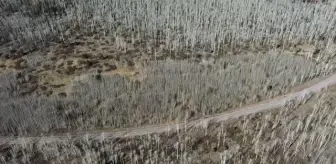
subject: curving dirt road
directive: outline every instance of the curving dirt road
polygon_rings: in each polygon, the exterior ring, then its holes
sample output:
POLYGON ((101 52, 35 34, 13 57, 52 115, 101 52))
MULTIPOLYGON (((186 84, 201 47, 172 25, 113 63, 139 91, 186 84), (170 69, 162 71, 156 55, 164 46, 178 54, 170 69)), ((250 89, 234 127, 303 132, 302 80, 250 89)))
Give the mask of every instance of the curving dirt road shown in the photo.
POLYGON ((75 139, 73 140, 80 139, 86 137, 99 140, 106 138, 119 138, 137 136, 150 134, 167 132, 169 131, 198 126, 205 126, 211 122, 221 122, 230 119, 248 115, 254 113, 275 109, 284 106, 287 101, 295 99, 301 100, 313 93, 317 92, 326 87, 336 84, 336 74, 317 80, 313 80, 309 82, 294 88, 292 93, 291 93, 252 105, 247 106, 227 112, 222 113, 214 115, 210 115, 203 118, 185 123, 168 124, 154 125, 139 127, 123 129, 113 129, 105 128, 107 129, 89 130, 66 133, 66 134, 43 136, 35 136, 18 138, 10 137, 0 137, 0 145, 4 144, 8 144, 20 142, 33 142, 42 139, 54 140, 75 139))

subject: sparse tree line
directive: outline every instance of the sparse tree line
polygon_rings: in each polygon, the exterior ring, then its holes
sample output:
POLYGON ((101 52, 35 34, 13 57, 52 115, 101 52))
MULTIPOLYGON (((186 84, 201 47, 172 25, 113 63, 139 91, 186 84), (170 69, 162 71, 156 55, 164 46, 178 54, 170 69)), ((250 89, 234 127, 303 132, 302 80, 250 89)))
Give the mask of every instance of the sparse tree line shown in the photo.
POLYGON ((295 4, 290 0, 276 0, 272 1, 264 0, 249 1, 213 0, 208 1, 192 0, 175 1, 133 0, 124 1, 120 0, 113 1, 101 0, 74 1, 54 0, 28 1, 13 1, 1 0, 0 7, 7 14, 2 14, 0 23, 1 35, 7 41, 11 40, 20 43, 24 43, 28 41, 37 41, 47 43, 50 38, 66 39, 68 35, 73 35, 68 29, 76 27, 76 32, 81 31, 91 32, 100 31, 104 35, 115 37, 125 37, 148 42, 152 40, 165 44, 169 50, 200 49, 205 49, 219 52, 224 46, 239 47, 249 46, 264 47, 278 47, 304 43, 315 44, 320 44, 327 46, 335 43, 335 28, 333 28, 336 24, 334 8, 326 3, 313 4, 300 2, 295 4))

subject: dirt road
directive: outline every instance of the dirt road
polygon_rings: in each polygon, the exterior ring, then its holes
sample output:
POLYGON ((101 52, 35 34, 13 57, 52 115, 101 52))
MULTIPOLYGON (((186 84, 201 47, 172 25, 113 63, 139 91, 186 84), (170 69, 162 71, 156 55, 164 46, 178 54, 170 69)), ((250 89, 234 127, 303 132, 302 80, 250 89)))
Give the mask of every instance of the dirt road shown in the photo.
POLYGON ((107 129, 89 130, 66 133, 57 135, 40 136, 34 136, 18 138, 10 137, 0 137, 0 145, 4 144, 8 144, 20 142, 32 142, 37 141, 43 138, 50 140, 79 139, 85 137, 100 140, 106 138, 117 138, 137 136, 150 134, 157 133, 161 133, 175 130, 197 126, 204 126, 211 122, 221 122, 230 119, 248 115, 254 113, 256 113, 274 109, 284 106, 287 101, 295 99, 301 100, 313 93, 317 92, 326 87, 336 84, 336 74, 317 80, 313 80, 309 82, 294 88, 292 93, 291 93, 252 105, 215 115, 210 115, 203 118, 186 123, 168 124, 154 125, 139 127, 123 129, 107 129))

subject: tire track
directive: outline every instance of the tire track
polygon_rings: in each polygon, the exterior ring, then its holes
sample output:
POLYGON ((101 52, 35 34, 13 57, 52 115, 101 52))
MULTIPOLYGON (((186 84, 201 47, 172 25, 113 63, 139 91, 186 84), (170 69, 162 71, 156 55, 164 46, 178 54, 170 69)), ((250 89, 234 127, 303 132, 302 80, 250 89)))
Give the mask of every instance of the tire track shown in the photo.
POLYGON ((315 93, 325 88, 336 84, 336 74, 323 78, 317 81, 313 80, 297 87, 298 88, 304 88, 299 90, 295 89, 293 93, 289 93, 282 96, 279 96, 269 100, 263 101, 253 105, 250 105, 237 109, 214 115, 209 115, 205 117, 187 123, 165 124, 152 125, 132 128, 118 129, 109 128, 103 129, 90 130, 86 130, 74 132, 65 133, 56 135, 34 136, 29 136, 17 138, 13 137, 0 137, 0 145, 7 144, 19 143, 21 142, 25 143, 34 142, 38 141, 42 139, 47 139, 51 141, 59 141, 71 139, 72 140, 77 140, 81 139, 85 137, 96 140, 101 140, 107 138, 121 138, 138 136, 151 134, 156 133, 162 133, 172 131, 174 131, 185 128, 189 128, 199 126, 207 126, 208 123, 213 122, 222 122, 230 119, 237 118, 251 114, 270 110, 282 107, 290 100, 302 100, 306 98, 306 96, 310 96, 310 94, 315 93))

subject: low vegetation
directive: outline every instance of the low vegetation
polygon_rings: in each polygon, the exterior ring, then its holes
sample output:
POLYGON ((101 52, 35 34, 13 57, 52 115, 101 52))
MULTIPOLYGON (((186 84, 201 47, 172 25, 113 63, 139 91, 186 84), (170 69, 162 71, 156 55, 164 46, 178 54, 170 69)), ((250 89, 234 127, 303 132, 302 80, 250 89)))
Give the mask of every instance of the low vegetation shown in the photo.
POLYGON ((202 65, 187 61, 175 61, 171 60, 154 62, 143 69, 138 76, 132 79, 118 75, 105 75, 99 74, 85 75, 79 80, 74 81, 68 97, 53 96, 49 97, 25 96, 11 96, 16 87, 9 80, 13 81, 15 77, 11 74, 4 76, 2 83, 11 85, 5 85, 1 87, 6 100, 0 106, 1 125, 0 131, 2 135, 47 132, 62 129, 90 129, 100 127, 113 127, 118 128, 176 121, 182 121, 192 119, 209 114, 214 114, 271 98, 288 92, 295 86, 334 70, 324 70, 320 67, 299 57, 290 59, 280 54, 275 54, 242 56, 219 60, 213 65, 202 65))
POLYGON ((191 129, 184 129, 182 126, 179 131, 171 131, 164 134, 155 134, 131 138, 119 139, 115 138, 96 140, 92 140, 84 136, 75 142, 71 138, 62 140, 47 138, 43 138, 35 143, 27 142, 23 139, 18 139, 15 144, 2 148, 0 159, 4 162, 13 163, 18 162, 49 163, 47 162, 60 163, 68 162, 77 163, 247 163, 333 163, 335 139, 335 134, 334 121, 336 116, 335 111, 335 87, 329 90, 313 96, 310 100, 302 102, 295 102, 273 112, 260 113, 218 124, 210 124, 205 127, 195 127, 191 129))
POLYGON ((202 127, 183 128, 165 133, 123 138, 105 138, 94 140, 85 135, 59 138, 43 137, 39 140, 31 141, 24 137, 31 136, 61 135, 71 131, 78 131, 82 133, 102 128, 110 129, 135 127, 144 125, 191 121, 204 116, 221 113, 288 93, 301 84, 334 73, 336 68, 336 20, 335 7, 328 2, 316 3, 288 0, 115 0, 0 0, 0 163, 107 163, 111 164, 124 163, 285 163, 334 163, 335 149, 335 106, 336 91, 335 86, 301 102, 292 102, 280 109, 263 113, 258 113, 220 123, 211 123, 202 127), (1 140, 10 138, 15 140, 11 143, 5 143, 1 140))

